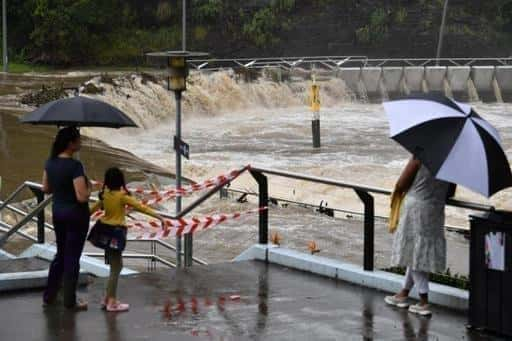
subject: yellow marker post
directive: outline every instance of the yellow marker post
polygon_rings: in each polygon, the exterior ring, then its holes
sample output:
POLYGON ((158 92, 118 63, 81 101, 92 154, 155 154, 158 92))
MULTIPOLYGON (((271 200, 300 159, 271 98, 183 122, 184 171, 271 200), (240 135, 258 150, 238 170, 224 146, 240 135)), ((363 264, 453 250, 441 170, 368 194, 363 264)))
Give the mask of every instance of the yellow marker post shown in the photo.
POLYGON ((313 144, 313 148, 320 148, 321 144, 320 123, 320 87, 316 84, 316 80, 313 74, 313 82, 310 89, 309 99, 311 111, 313 112, 312 126, 313 144))

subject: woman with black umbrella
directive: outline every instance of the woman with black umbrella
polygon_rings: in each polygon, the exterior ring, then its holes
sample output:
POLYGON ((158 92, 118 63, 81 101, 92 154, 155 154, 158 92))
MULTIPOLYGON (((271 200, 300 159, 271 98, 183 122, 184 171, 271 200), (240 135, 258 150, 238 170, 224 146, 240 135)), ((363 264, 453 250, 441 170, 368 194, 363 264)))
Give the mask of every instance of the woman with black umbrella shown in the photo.
POLYGON ((57 247, 57 253, 49 268, 48 283, 44 295, 44 305, 51 305, 55 303, 61 282, 63 282, 64 296, 64 304, 67 308, 79 310, 87 310, 87 303, 76 298, 76 291, 80 268, 80 260, 89 227, 89 211, 88 204, 90 193, 90 187, 81 162, 73 159, 73 155, 80 150, 81 144, 80 133, 76 127, 67 127, 59 131, 54 141, 50 157, 46 163, 43 178, 43 192, 53 195, 53 220, 55 231, 57 247))

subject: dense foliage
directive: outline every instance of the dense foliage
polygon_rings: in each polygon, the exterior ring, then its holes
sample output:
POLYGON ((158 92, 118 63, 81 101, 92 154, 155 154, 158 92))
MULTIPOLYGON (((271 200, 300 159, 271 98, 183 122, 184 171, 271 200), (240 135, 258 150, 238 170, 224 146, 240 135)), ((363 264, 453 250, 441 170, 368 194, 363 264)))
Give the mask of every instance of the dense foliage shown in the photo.
MULTIPOLYGON (((367 0, 188 0, 189 24, 188 36, 191 48, 208 50, 219 56, 285 54, 336 54, 363 53, 382 56, 386 54, 423 54, 427 51, 432 51, 435 44, 444 0, 391 0, 387 1, 367 0), (408 43, 409 50, 398 50, 408 43)), ((144 51, 179 48, 181 39, 181 0, 8 0, 9 43, 11 59, 22 62, 31 62, 56 65, 97 64, 131 64, 140 62, 144 51)), ((460 50, 467 55, 476 55, 484 52, 510 54, 512 43, 512 0, 451 0, 447 29, 447 49, 451 55, 460 50)))

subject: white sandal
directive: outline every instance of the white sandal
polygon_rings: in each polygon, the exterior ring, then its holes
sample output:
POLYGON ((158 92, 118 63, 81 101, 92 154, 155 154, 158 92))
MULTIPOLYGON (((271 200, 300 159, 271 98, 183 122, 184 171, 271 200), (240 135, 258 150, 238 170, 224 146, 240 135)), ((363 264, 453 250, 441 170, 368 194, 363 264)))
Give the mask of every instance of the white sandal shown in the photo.
POLYGON ((404 308, 402 309, 408 308, 410 304, 408 302, 408 297, 404 297, 400 298, 395 295, 391 296, 386 296, 384 300, 387 304, 400 308, 404 308))

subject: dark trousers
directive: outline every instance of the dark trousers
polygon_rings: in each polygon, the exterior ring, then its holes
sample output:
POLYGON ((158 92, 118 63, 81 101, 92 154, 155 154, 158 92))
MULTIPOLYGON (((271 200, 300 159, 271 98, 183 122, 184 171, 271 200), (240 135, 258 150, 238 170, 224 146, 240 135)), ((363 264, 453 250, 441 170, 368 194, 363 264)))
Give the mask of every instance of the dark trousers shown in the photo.
POLYGON ((76 291, 78 282, 80 267, 80 259, 89 228, 89 214, 87 210, 81 209, 67 209, 65 210, 55 210, 53 214, 53 221, 55 230, 57 249, 57 253, 50 266, 49 271, 47 287, 44 294, 44 302, 49 303, 54 302, 56 298, 62 282, 63 283, 64 305, 68 307, 74 307, 76 304, 76 291))

